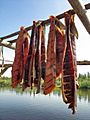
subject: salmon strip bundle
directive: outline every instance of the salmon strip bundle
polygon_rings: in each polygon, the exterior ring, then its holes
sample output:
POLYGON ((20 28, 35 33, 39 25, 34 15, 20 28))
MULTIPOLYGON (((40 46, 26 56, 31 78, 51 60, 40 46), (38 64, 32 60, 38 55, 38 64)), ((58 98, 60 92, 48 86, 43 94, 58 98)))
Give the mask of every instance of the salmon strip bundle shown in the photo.
POLYGON ((61 76, 59 75, 62 74, 63 66, 64 59, 66 46, 65 41, 65 39, 64 30, 60 28, 60 21, 58 21, 60 20, 56 21, 56 26, 55 24, 56 32, 56 74, 57 78, 61 76))
MULTIPOLYGON (((66 39, 66 43, 67 43, 65 55, 63 67, 62 82, 62 93, 64 102, 69 104, 69 107, 67 108, 71 108, 73 112, 74 115, 76 108, 77 105, 76 104, 76 88, 77 90, 76 85, 76 76, 77 72, 76 65, 76 55, 75 46, 75 42, 73 38, 72 40, 71 34, 71 30, 72 30, 74 26, 71 27, 71 21, 72 15, 71 15, 67 13, 65 13, 65 17, 66 31, 65 37, 66 39)), ((74 37, 74 34, 73 35, 74 37)))
POLYGON ((20 82, 22 82, 24 70, 24 66, 26 63, 27 58, 28 54, 28 48, 29 50, 28 45, 29 47, 28 42, 29 38, 30 39, 29 35, 25 29, 26 28, 22 27, 21 28, 18 38, 16 42, 15 57, 14 62, 12 66, 12 87, 16 87, 20 82))
POLYGON ((31 36, 29 49, 27 61, 25 66, 24 75, 23 89, 28 88, 26 87, 31 87, 32 89, 33 78, 34 80, 33 75, 33 67, 35 56, 35 38, 36 30, 36 26, 35 22, 33 22, 33 26, 31 36))
POLYGON ((41 77, 41 26, 39 26, 41 25, 37 26, 36 39, 36 47, 35 60, 35 79, 34 84, 36 84, 37 89, 37 93, 41 92, 40 91, 41 77))
POLYGON ((78 32, 75 25, 74 20, 74 15, 72 15, 70 21, 70 35, 72 47, 73 59, 74 69, 75 73, 74 71, 76 83, 77 87, 77 89, 79 85, 77 79, 77 66, 76 53, 76 49, 75 36, 78 40, 78 32))
POLYGON ((46 65, 46 54, 45 41, 45 26, 41 26, 41 75, 44 81, 45 77, 46 65))
POLYGON ((46 95, 50 93, 51 91, 52 93, 52 91, 55 87, 56 72, 56 51, 55 47, 54 47, 56 43, 55 38, 55 19, 53 18, 51 18, 51 24, 50 28, 48 41, 47 54, 46 70, 46 72, 44 84, 44 94, 46 95))

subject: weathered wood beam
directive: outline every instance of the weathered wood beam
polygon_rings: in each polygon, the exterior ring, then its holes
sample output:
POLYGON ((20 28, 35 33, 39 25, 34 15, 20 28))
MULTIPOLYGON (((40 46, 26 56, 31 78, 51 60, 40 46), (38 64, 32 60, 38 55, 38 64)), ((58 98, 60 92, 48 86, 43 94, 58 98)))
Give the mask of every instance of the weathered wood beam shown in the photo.
MULTIPOLYGON (((3 75, 6 71, 8 68, 12 67, 12 64, 4 64, 3 66, 4 68, 2 70, 1 68, 0 76, 0 78, 2 74, 3 75)), ((0 64, 0 67, 2 68, 2 64, 0 64)))
MULTIPOLYGON (((10 67, 12 67, 12 64, 4 64, 3 68, 4 67, 3 71, 2 69, 0 75, 0 76, 3 75, 6 70, 10 67)), ((77 65, 90 65, 90 61, 85 60, 83 61, 77 61, 77 65)), ((0 67, 2 67, 2 64, 0 64, 0 67)))
POLYGON ((4 39, 0 39, 0 44, 3 40, 4 39))
POLYGON ((85 4, 85 9, 88 9, 86 10, 90 9, 90 4, 89 2, 86 6, 85 4))
POLYGON ((7 42, 12 43, 14 43, 18 40, 16 39, 12 40, 8 40, 7 42))
MULTIPOLYGON (((90 65, 90 61, 86 60, 82 61, 77 61, 77 65, 90 65)), ((3 64, 5 65, 3 67, 10 66, 8 67, 12 67, 12 64, 3 64)), ((0 67, 2 67, 2 63, 1 65, 0 63, 0 67)))
MULTIPOLYGON (((90 21, 86 13, 85 7, 85 6, 80 3, 80 0, 68 0, 71 5, 73 8, 75 12, 78 16, 84 26, 89 34, 90 34, 90 21)), ((89 8, 90 6, 90 4, 86 7, 87 8, 89 8)))
POLYGON ((83 61, 77 61, 77 65, 90 65, 90 61, 85 60, 83 61))
MULTIPOLYGON (((15 32, 11 34, 7 35, 3 37, 0 37, 1 40, 7 39, 12 37, 18 35, 20 31, 16 31, 18 32, 15 32)), ((44 25, 46 25, 50 24, 50 19, 49 19, 42 21, 43 26, 44 25)), ((64 13, 61 14, 56 16, 58 19, 62 19, 64 17, 64 13)), ((90 9, 90 4, 89 6, 90 3, 85 5, 86 10, 90 9)), ((30 26, 25 29, 28 31, 32 29, 32 26, 30 26)), ((74 10, 70 10, 65 12, 72 12, 70 13, 75 14, 74 10)), ((71 0, 74 1, 76 0, 71 0)))
MULTIPOLYGON (((12 64, 4 64, 3 67, 8 67, 6 66, 11 67, 12 67, 12 64)), ((2 64, 0 64, 0 67, 2 67, 2 64)))
POLYGON ((0 75, 1 78, 1 74, 2 76, 10 66, 6 66, 5 68, 1 70, 0 75))
POLYGON ((15 50, 15 48, 11 43, 5 42, 4 43, 0 43, 0 46, 2 46, 15 50))

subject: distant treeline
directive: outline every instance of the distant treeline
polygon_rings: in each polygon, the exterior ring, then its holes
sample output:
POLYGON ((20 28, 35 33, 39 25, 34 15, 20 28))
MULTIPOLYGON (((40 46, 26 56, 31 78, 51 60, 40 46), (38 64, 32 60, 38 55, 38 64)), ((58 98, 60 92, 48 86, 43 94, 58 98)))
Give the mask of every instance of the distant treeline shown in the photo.
MULTIPOLYGON (((81 88, 90 89, 90 73, 88 72, 85 74, 80 74, 79 72, 78 76, 79 88, 81 88)), ((11 78, 9 77, 3 77, 1 78, 0 79, 0 86, 3 87, 11 86, 11 78)), ((57 87, 61 87, 61 79, 57 79, 59 80, 56 80, 56 85, 57 87)), ((44 81, 41 81, 43 87, 44 84, 44 81)))
POLYGON ((90 89, 90 73, 88 71, 87 74, 80 74, 79 72, 78 79, 80 87, 81 88, 90 89))
POLYGON ((90 78, 90 73, 88 72, 85 74, 80 74, 79 72, 78 79, 80 78, 85 79, 86 78, 90 78))

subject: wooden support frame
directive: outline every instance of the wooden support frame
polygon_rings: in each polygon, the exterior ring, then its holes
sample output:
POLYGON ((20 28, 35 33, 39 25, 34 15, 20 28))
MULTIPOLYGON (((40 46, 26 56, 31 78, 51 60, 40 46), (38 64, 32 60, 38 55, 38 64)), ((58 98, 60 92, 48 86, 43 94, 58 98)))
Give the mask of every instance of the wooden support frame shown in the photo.
MULTIPOLYGON (((85 9, 87 10, 90 9, 90 3, 89 3, 84 6, 85 8, 86 9, 83 8, 80 3, 79 0, 68 0, 70 4, 71 4, 74 9, 74 10, 65 11, 73 15, 74 14, 76 13, 82 22, 89 34, 90 34, 90 22, 85 12, 85 9), (79 11, 80 9, 80 13, 79 11)), ((3 37, 0 37, 0 46, 8 47, 9 48, 15 50, 15 48, 12 44, 16 42, 17 39, 12 40, 8 40, 8 42, 3 42, 3 40, 13 37, 19 34, 20 31, 16 31, 18 32, 15 32, 11 34, 7 35, 3 37)), ((0 76, 10 67, 12 67, 12 64, 4 64, 4 69, 1 70, 0 76)), ((77 65, 90 65, 90 61, 89 61, 83 60, 85 61, 77 61, 77 65)), ((50 23, 50 19, 46 19, 48 20, 42 20, 44 21, 40 20, 43 26, 44 25, 49 25, 50 23)), ((64 18, 64 13, 61 14, 56 16, 56 18, 60 19, 64 18)), ((26 27, 27 32, 28 31, 32 29, 32 26, 28 26, 30 27, 26 27)), ((62 27, 64 27, 63 23, 62 25, 61 23, 62 27)), ((0 66, 1 67, 2 67, 1 63, 0 66)))
MULTIPOLYGON (((83 61, 77 61, 77 65, 90 65, 90 61, 85 60, 83 61)), ((3 64, 5 65, 3 67, 10 66, 8 67, 12 67, 12 64, 3 64)), ((0 63, 0 67, 2 67, 2 63, 1 65, 0 63)), ((11 60, 11 62, 12 62, 12 61, 11 60)))
MULTIPOLYGON (((15 32, 13 33, 0 38, 1 42, 2 41, 6 39, 10 38, 19 34, 20 31, 15 32)), ((44 25, 46 25, 50 24, 50 19, 49 19, 42 21, 43 26, 44 25)), ((64 17, 64 13, 61 14, 56 16, 58 19, 62 19, 64 17)), ((87 10, 90 9, 90 3, 89 3, 85 5, 85 9, 87 10)), ((70 12, 71 14, 75 14, 75 11, 74 10, 70 10, 65 12, 70 12)), ((32 26, 30 26, 25 29, 28 31, 32 29, 32 26)), ((74 1, 76 0, 72 0, 74 1)))
POLYGON ((14 43, 18 40, 16 39, 12 40, 8 40, 9 43, 14 43))
POLYGON ((90 61, 85 60, 83 61, 77 61, 77 65, 90 65, 90 61))
MULTIPOLYGON (((80 0, 68 0, 71 5, 73 8, 75 12, 78 16, 84 26, 89 34, 90 34, 90 21, 86 13, 85 7, 84 5, 81 5, 80 0)), ((88 4, 88 6, 86 8, 89 8, 90 6, 90 4, 88 4)))
MULTIPOLYGON (((12 67, 12 64, 4 64, 3 68, 4 66, 4 69, 2 71, 1 69, 0 76, 4 74, 4 73, 8 68, 12 67)), ((77 61, 77 65, 90 65, 90 61, 85 61, 87 60, 83 61, 77 61)), ((0 67, 2 67, 2 64, 0 64, 0 67)))

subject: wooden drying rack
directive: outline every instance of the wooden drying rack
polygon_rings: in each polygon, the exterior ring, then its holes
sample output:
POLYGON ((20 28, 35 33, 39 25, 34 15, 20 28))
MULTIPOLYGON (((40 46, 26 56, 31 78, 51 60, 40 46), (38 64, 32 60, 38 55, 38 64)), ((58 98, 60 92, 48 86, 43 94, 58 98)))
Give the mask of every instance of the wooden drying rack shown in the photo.
MULTIPOLYGON (((14 37, 19 34, 20 31, 16 31, 18 32, 15 32, 11 34, 7 35, 3 37, 0 37, 0 46, 3 46, 9 48, 13 50, 15 50, 15 46, 13 46, 13 43, 15 43, 17 39, 9 40, 6 41, 8 42, 2 42, 5 40, 9 38, 14 37)), ((67 12, 73 15, 73 14, 77 14, 79 18, 81 18, 79 17, 80 13, 78 14, 76 10, 75 12, 75 6, 74 5, 76 4, 71 2, 74 1, 75 3, 75 0, 68 0, 71 5, 74 9, 73 11, 73 9, 68 11, 65 12, 67 12)), ((0 76, 3 75, 4 72, 10 67, 12 67, 12 64, 4 64, 3 67, 5 69, 1 70, 0 76)), ((77 65, 90 65, 90 61, 85 60, 83 61, 77 61, 77 65)), ((49 25, 50 23, 50 19, 45 20, 41 21, 42 23, 42 25, 49 25)), ((60 19, 64 18, 64 13, 57 15, 56 18, 60 19)), ((85 5, 85 9, 87 10, 90 9, 90 3, 89 3, 85 5)), ((86 21, 82 21, 81 19, 81 21, 86 28, 87 31, 90 35, 90 29, 87 29, 87 24, 86 27, 84 22, 86 21)), ((28 27, 24 28, 28 31, 32 29, 32 26, 30 26, 28 27)), ((2 67, 1 63, 0 65, 0 69, 2 67)), ((12 62, 10 61, 8 60, 8 62, 12 62)), ((64 27, 64 26, 62 23, 63 27, 64 27)), ((82 18, 82 16, 80 17, 82 18)), ((5 61, 7 61, 6 59, 5 61)))

